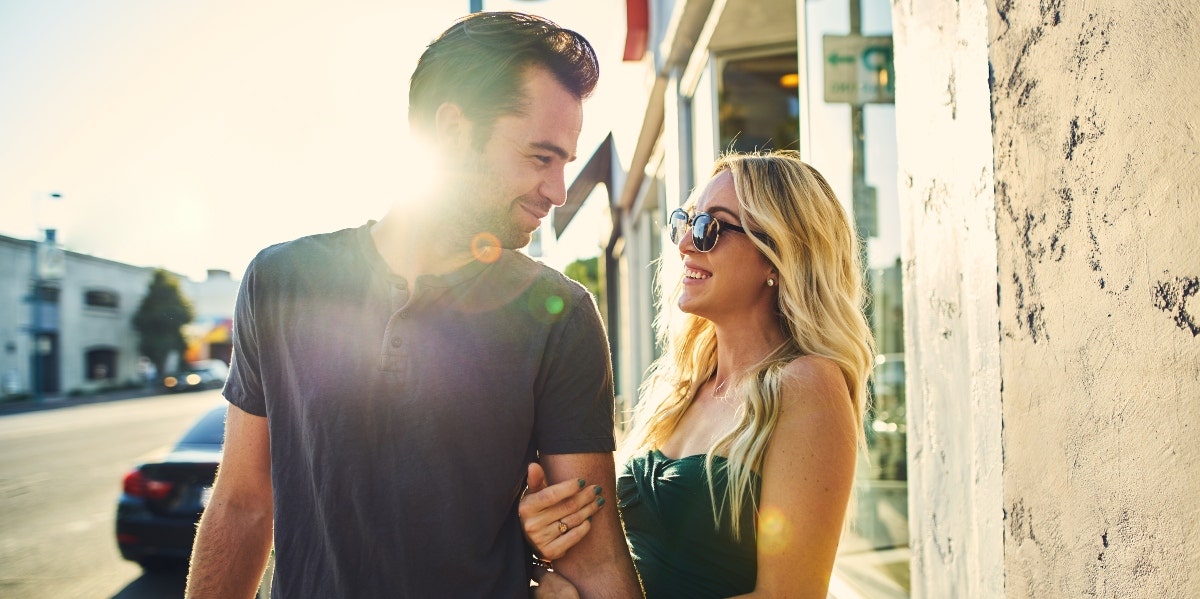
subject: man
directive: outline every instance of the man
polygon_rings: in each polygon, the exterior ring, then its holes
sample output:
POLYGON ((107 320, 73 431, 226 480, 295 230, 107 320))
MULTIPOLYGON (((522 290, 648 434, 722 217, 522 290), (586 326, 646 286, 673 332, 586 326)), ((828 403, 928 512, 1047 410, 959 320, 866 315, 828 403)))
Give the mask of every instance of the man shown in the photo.
MULTIPOLYGON (((362 227, 299 239, 262 250, 246 271, 236 308, 234 361, 224 393, 230 403, 224 455, 210 504, 200 523, 188 583, 188 597, 249 597, 256 587, 275 536, 275 597, 524 597, 530 591, 525 565, 529 559, 516 512, 528 462, 537 457, 551 483, 569 478, 600 486, 611 505, 614 485, 611 366, 598 312, 588 292, 558 273, 511 250, 524 246, 551 208, 565 202, 564 164, 574 158, 582 121, 582 103, 596 84, 598 69, 593 49, 581 36, 540 18, 514 13, 479 13, 457 22, 426 49, 411 79, 409 117, 413 131, 426 139, 443 168, 425 195, 362 227)), ((554 567, 579 587, 583 597, 641 596, 615 508, 596 514, 586 541, 554 567)))

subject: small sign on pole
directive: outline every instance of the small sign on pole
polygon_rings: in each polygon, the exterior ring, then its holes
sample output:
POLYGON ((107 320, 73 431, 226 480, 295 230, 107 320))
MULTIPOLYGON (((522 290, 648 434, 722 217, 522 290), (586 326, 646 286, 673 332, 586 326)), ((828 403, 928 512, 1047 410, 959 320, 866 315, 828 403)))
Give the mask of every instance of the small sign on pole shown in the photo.
POLYGON ((895 91, 892 36, 824 35, 823 42, 824 101, 828 103, 843 103, 856 104, 879 103, 892 104, 895 100, 895 91))
POLYGON ((36 275, 39 280, 46 281, 62 280, 65 273, 65 253, 63 249, 51 241, 43 241, 37 245, 37 270, 36 275))

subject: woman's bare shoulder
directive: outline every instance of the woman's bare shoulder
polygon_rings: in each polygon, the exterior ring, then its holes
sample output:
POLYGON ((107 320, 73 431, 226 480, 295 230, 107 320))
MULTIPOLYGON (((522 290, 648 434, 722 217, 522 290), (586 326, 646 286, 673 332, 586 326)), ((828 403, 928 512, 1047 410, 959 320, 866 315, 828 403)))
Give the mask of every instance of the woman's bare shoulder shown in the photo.
POLYGON ((808 398, 809 401, 849 401, 850 396, 845 377, 836 362, 828 358, 820 356, 809 355, 796 358, 783 367, 782 388, 785 400, 790 397, 808 398))
POLYGON ((818 356, 802 356, 784 366, 780 392, 781 399, 780 426, 795 432, 804 431, 803 437, 810 439, 812 435, 834 434, 839 437, 850 434, 852 438, 855 427, 855 411, 846 380, 837 364, 831 359, 818 356))

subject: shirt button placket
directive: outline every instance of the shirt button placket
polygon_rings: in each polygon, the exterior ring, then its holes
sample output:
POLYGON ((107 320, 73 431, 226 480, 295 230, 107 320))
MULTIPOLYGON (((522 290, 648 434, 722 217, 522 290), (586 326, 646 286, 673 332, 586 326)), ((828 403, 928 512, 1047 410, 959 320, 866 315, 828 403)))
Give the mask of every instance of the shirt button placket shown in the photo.
POLYGON ((407 317, 409 310, 402 310, 393 314, 387 325, 384 333, 382 350, 380 358, 380 367, 386 371, 393 371, 399 368, 402 358, 402 352, 404 344, 404 334, 402 324, 407 317))

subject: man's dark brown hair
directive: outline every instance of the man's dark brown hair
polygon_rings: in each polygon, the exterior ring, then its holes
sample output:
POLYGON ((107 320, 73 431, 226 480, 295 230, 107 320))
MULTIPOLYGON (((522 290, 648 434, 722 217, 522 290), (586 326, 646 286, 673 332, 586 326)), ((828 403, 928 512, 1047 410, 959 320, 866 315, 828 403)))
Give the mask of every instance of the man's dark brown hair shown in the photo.
POLYGON ((456 104, 470 120, 479 126, 474 140, 481 145, 489 138, 493 123, 501 115, 522 113, 526 102, 521 85, 524 71, 531 67, 545 68, 568 90, 581 100, 589 96, 597 84, 599 73, 598 59, 592 46, 583 36, 541 17, 515 12, 480 12, 462 18, 429 44, 420 59, 410 81, 409 102, 409 126, 426 129, 432 125, 437 108, 446 101, 456 104))

